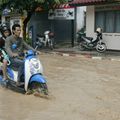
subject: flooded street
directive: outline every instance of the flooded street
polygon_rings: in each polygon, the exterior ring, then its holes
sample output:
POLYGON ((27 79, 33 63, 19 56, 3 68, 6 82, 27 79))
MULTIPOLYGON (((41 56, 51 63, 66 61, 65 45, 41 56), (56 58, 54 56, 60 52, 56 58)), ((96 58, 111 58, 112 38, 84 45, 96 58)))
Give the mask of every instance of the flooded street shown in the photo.
POLYGON ((22 94, 0 87, 0 120, 120 120, 120 62, 105 60, 94 60, 87 58, 71 57, 48 54, 41 54, 40 58, 44 68, 44 74, 48 82, 48 87, 50 94, 50 99, 39 98, 32 95, 26 95, 22 94))

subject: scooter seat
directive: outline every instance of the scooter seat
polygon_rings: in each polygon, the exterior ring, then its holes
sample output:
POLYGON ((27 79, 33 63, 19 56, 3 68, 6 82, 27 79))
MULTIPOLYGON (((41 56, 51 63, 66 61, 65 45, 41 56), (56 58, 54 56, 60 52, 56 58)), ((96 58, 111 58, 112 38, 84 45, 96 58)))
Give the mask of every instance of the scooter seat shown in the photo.
POLYGON ((94 39, 91 37, 85 37, 88 39, 92 41, 94 39))

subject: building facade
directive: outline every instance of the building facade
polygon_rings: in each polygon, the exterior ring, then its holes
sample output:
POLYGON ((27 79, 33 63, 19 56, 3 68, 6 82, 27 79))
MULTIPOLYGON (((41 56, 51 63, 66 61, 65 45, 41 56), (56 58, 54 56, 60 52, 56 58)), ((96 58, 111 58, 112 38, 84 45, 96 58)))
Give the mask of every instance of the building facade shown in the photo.
POLYGON ((71 44, 71 46, 74 46, 75 35, 76 31, 83 27, 84 20, 84 13, 85 7, 84 9, 82 8, 81 7, 76 9, 76 8, 68 6, 68 4, 64 4, 66 5, 61 5, 55 6, 53 7, 55 8, 48 11, 36 11, 32 16, 29 22, 28 27, 28 34, 29 32, 31 37, 32 35, 32 44, 34 47, 34 42, 35 44, 37 34, 39 34, 43 35, 46 30, 49 30, 53 32, 54 34, 54 39, 57 45, 58 44, 63 44, 63 43, 67 44, 71 44), (76 14, 76 12, 77 11, 81 14, 76 14))
POLYGON ((91 36, 95 35, 95 31, 97 27, 101 27, 103 31, 103 39, 105 42, 107 46, 107 49, 116 50, 120 50, 120 5, 116 4, 117 5, 113 4, 107 4, 103 5, 89 6, 87 6, 86 21, 86 28, 87 36, 91 36))
MULTIPOLYGON (((3 23, 7 24, 8 28, 9 26, 11 30, 13 28, 11 27, 15 24, 21 24, 19 25, 23 28, 23 21, 24 21, 25 17, 26 16, 22 15, 16 11, 17 12, 12 12, 8 9, 4 9, 2 13, 1 19, 1 23, 3 23)), ((23 29, 22 30, 20 37, 21 36, 22 38, 23 34, 23 29)))
POLYGON ((114 0, 109 1, 105 0, 85 0, 87 1, 79 0, 75 0, 69 4, 73 5, 71 6, 77 6, 75 7, 82 6, 87 6, 86 13, 86 35, 90 37, 95 37, 95 32, 97 27, 101 27, 103 31, 103 40, 106 44, 107 45, 107 49, 114 50, 120 50, 120 3, 118 1, 114 0))

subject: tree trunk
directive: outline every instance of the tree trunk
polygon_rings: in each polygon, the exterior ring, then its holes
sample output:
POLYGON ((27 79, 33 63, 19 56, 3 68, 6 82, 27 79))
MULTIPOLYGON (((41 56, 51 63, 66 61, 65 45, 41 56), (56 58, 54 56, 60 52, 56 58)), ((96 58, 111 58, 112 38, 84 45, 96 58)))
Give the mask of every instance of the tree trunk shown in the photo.
POLYGON ((23 22, 23 38, 26 42, 26 30, 27 24, 29 21, 33 13, 34 12, 28 12, 28 14, 24 21, 23 22))
POLYGON ((31 11, 27 11, 27 16, 23 22, 23 37, 26 42, 26 30, 27 24, 29 21, 32 15, 35 11, 36 8, 40 6, 39 4, 35 4, 32 6, 34 6, 31 11))

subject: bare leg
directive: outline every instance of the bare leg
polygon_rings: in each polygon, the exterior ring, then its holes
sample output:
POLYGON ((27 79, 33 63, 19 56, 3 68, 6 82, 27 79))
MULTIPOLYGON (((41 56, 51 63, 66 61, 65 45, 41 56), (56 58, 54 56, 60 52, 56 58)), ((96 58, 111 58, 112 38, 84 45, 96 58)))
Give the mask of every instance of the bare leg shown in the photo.
POLYGON ((3 77, 5 81, 7 78, 7 60, 3 60, 3 68, 2 66, 3 73, 3 77))

